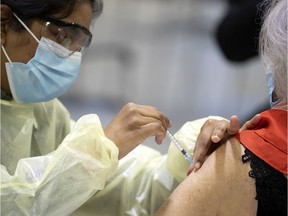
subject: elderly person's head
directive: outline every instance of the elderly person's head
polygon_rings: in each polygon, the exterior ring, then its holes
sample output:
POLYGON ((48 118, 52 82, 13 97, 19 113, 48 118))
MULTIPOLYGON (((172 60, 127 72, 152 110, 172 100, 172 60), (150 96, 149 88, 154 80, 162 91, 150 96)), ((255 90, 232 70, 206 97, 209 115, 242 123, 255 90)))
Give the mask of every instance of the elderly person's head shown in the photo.
POLYGON ((287 0, 278 0, 272 1, 270 0, 264 3, 268 4, 272 4, 268 8, 267 14, 261 31, 260 38, 260 46, 261 56, 264 64, 267 70, 268 88, 270 84, 269 94, 274 90, 273 97, 276 96, 273 101, 283 101, 287 99, 287 34, 287 0), (274 81, 275 89, 272 86, 274 81))

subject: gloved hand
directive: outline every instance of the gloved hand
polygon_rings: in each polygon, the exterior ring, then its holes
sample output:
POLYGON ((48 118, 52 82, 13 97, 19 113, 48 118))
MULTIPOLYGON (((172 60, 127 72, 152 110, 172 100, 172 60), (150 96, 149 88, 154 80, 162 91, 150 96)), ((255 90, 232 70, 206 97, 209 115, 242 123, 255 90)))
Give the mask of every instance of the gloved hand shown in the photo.
POLYGON ((112 121, 104 130, 106 137, 113 141, 119 149, 119 159, 123 158, 126 155, 132 150, 140 144, 147 138, 151 136, 155 136, 155 140, 157 144, 161 144, 165 136, 167 128, 171 127, 171 125, 168 118, 157 109, 151 106, 142 105, 138 105, 133 103, 127 103, 112 121))

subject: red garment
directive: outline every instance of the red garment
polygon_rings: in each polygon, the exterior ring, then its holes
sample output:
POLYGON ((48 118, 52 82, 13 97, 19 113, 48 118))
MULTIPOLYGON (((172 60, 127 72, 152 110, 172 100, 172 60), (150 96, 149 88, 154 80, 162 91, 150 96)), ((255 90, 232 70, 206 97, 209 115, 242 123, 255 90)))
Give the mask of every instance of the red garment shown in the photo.
POLYGON ((248 149, 254 154, 275 169, 279 171, 285 175, 287 175, 287 110, 270 109, 261 113, 261 120, 255 129, 251 130, 245 130, 236 135, 236 138, 248 149))

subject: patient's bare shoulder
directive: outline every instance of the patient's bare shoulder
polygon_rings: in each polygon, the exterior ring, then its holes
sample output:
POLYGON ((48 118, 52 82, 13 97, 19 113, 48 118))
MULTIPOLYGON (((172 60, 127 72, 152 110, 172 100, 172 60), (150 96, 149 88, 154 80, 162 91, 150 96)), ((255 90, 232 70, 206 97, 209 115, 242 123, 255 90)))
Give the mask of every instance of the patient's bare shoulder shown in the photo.
POLYGON ((244 153, 244 148, 236 139, 232 138, 223 144, 213 153, 206 160, 201 169, 196 172, 191 173, 175 190, 168 199, 157 214, 158 216, 163 215, 171 215, 183 216, 187 215, 200 216, 206 216, 219 215, 223 216, 252 215, 256 215, 257 208, 255 181, 247 175, 250 169, 250 164, 248 163, 243 164, 241 158, 244 153))

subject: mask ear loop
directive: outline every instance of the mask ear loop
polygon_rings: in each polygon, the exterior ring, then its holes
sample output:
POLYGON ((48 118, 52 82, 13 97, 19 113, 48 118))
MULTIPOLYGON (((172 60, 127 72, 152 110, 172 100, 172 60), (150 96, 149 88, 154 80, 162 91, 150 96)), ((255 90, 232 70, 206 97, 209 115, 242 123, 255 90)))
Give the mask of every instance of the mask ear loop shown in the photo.
POLYGON ((12 62, 7 53, 3 45, 1 45, 2 50, 6 58, 8 59, 9 63, 13 63, 12 62))
MULTIPOLYGON (((22 25, 29 33, 39 44, 40 42, 39 40, 32 32, 22 20, 13 12, 13 14, 15 17, 22 25)), ((12 63, 12 62, 7 53, 6 50, 2 44, 1 47, 4 54, 10 63, 12 63)))
POLYGON ((22 25, 30 34, 39 44, 40 42, 39 40, 33 33, 21 19, 13 12, 13 14, 15 17, 22 25))

